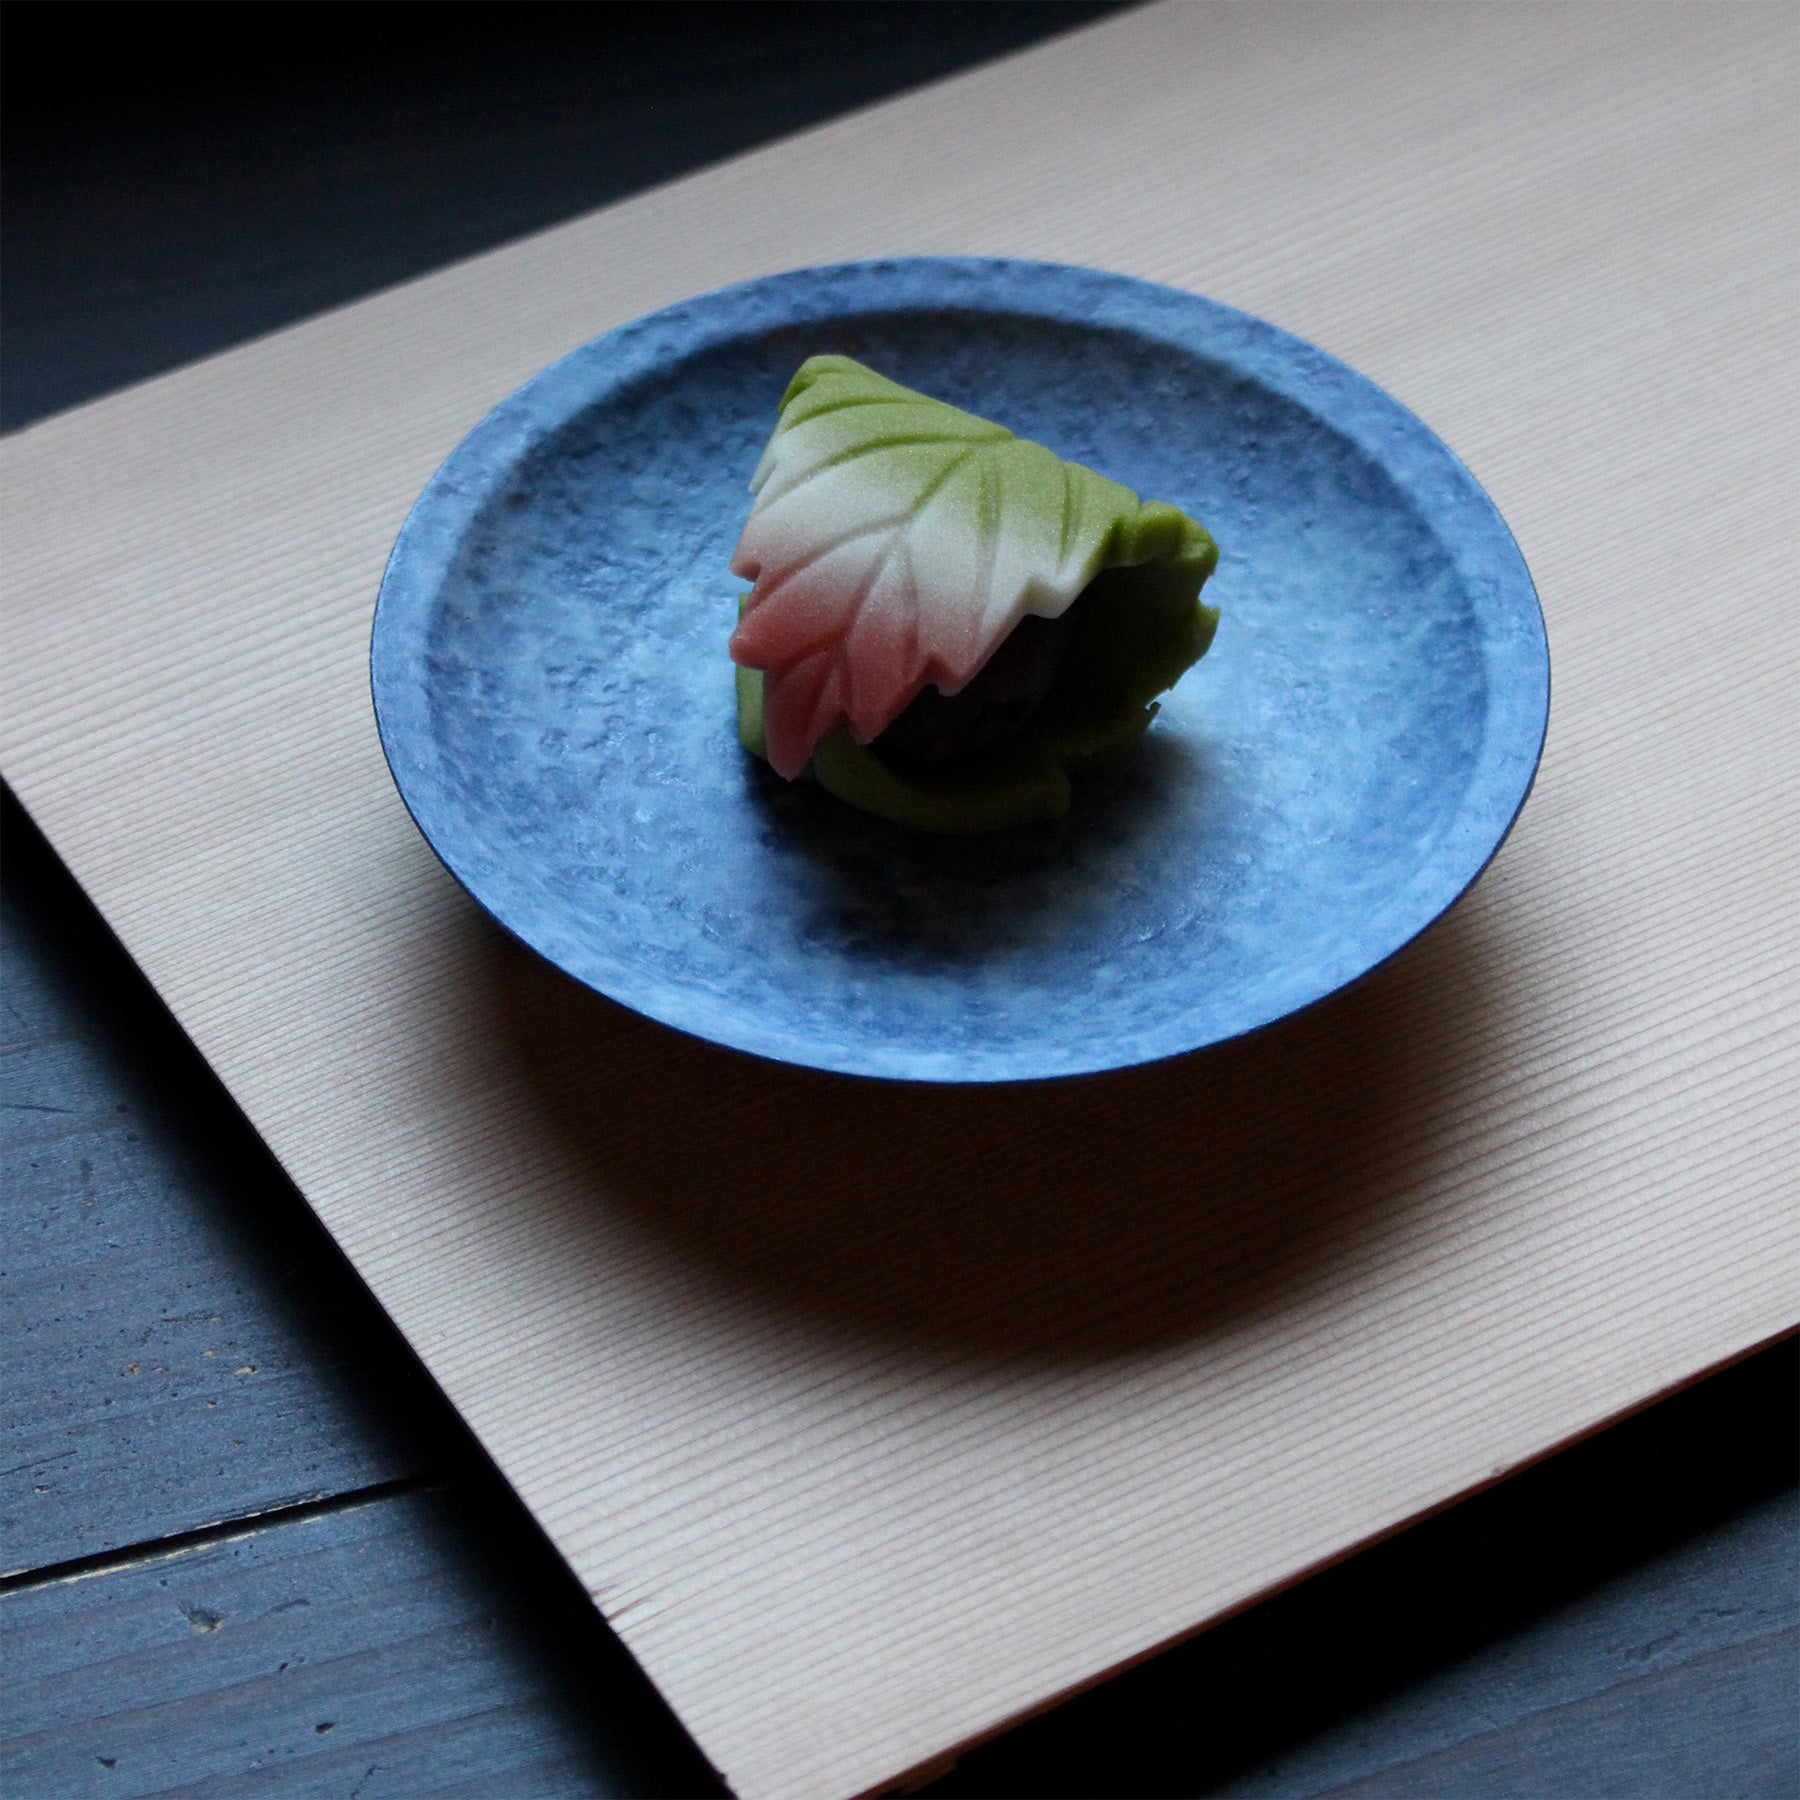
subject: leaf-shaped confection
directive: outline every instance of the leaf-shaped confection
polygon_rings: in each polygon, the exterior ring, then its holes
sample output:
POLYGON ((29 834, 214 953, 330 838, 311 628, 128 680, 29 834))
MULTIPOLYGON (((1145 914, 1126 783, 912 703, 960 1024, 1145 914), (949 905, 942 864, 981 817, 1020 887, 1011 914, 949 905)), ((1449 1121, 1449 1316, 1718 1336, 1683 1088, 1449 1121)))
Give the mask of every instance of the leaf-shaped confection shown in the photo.
POLYGON ((918 394, 842 356, 815 356, 803 364, 783 396, 778 422, 750 483, 756 499, 732 560, 732 572, 754 584, 729 647, 736 663, 764 672, 762 727, 770 763, 791 780, 840 721, 862 745, 878 736, 929 682, 950 695, 967 684, 1027 612, 1053 618, 1065 611, 1103 567, 1192 556, 1191 536, 1212 549, 1204 532, 1167 505, 1142 506, 1133 492, 979 417, 918 394))

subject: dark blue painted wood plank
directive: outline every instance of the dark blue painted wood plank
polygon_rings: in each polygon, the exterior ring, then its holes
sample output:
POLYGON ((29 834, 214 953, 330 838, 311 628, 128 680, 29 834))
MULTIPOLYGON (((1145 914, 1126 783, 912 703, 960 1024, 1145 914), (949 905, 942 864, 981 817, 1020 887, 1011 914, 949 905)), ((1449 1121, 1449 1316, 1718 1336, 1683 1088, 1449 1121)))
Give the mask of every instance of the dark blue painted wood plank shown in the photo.
POLYGON ((0 1275, 8 1327, 0 1337, 0 1570, 39 1567, 467 1460, 464 1434, 275 1165, 9 796, 0 905, 0 1275))
POLYGON ((1733 1792, 1729 1782, 1785 1766, 1798 1779, 1783 1792, 1800 1794, 1800 1662, 1800 1494, 1791 1491, 1580 1595, 1377 1704, 1217 1791, 1236 1800, 1285 1800, 1324 1793, 1545 1793, 1545 1770, 1558 1765, 1568 1790, 1585 1794, 1733 1792), (1621 1768, 1632 1775, 1623 1788, 1613 1778, 1621 1768))
POLYGON ((0 1791, 23 1797, 183 1795, 361 1796, 361 1800, 456 1793, 514 1796, 705 1795, 722 1791, 696 1750, 544 1545, 496 1554, 489 1533, 518 1534, 464 1486, 353 1502, 74 1576, 50 1579, 0 1594, 0 1667, 7 1698, 0 1724, 0 1791))
POLYGON ((55 7, 11 7, 0 139, 7 175, 0 239, 7 325, 0 347, 0 422, 9 428, 183 362, 1116 10, 1117 0, 943 0, 938 4, 724 4, 439 9, 430 19, 406 8, 287 8, 272 51, 261 12, 113 9, 103 35, 57 19, 55 7))
POLYGON ((1800 1786, 1800 1633, 1793 1631, 1737 1646, 1569 1705, 1529 1716, 1501 1731, 1487 1733, 1426 1759, 1329 1792, 1346 1800, 1540 1800, 1553 1795, 1579 1795, 1584 1800, 1642 1800, 1687 1795, 1713 1800, 1793 1800, 1800 1786))
MULTIPOLYGON (((342 1793, 375 1770, 368 1793, 482 1792, 573 1795, 712 1792, 699 1758, 547 1549, 470 1486, 354 1504, 0 1594, 0 1674, 8 1692, 0 1768, 21 1793, 342 1793)), ((1177 1793, 1277 1797, 1354 1793, 1776 1795, 1793 1767, 1796 1632, 1800 1632, 1800 1497, 1789 1490, 1535 1614, 1445 1668, 1422 1591, 1444 1578, 1449 1554, 1465 1572, 1442 1611, 1467 1613, 1481 1595, 1467 1563, 1485 1545, 1496 1583, 1509 1581, 1530 1550, 1515 1508, 1463 1508, 1425 1529, 1454 1539, 1431 1556, 1413 1533, 1138 1673, 1158 1676, 1153 1710, 1129 1712, 1130 1678, 976 1754, 938 1791, 976 1793, 1177 1793), (1427 1669, 1382 1699, 1234 1779, 1215 1780, 1221 1754, 1244 1745, 1246 1716, 1283 1729, 1364 1679, 1347 1655, 1392 1661, 1388 1640, 1417 1635, 1427 1669), (1306 1669, 1304 1647, 1322 1640, 1332 1669, 1306 1669)), ((1544 1505, 1568 1499, 1567 1485, 1547 1483, 1544 1505)), ((1581 1582, 1566 1568, 1548 1591, 1581 1582)))
MULTIPOLYGON (((1800 1508, 1795 1429, 1800 1410, 1800 1358, 1790 1340, 1320 1576, 972 1753, 926 1792, 937 1796, 1222 1795, 1298 1800, 1416 1762, 1520 1720, 1626 1688, 1648 1675, 1691 1664, 1703 1689, 1706 1657, 1800 1626, 1800 1508)), ((1779 1663, 1719 1666, 1734 1691, 1763 1682, 1760 1717, 1780 1702, 1779 1663)), ((1585 1793, 1578 1713, 1558 1740, 1571 1774, 1562 1792, 1585 1793)), ((1699 1799, 1712 1791, 1671 1768, 1658 1794, 1699 1799)), ((1596 1759, 1608 1756, 1611 1710, 1596 1712, 1596 1759)))

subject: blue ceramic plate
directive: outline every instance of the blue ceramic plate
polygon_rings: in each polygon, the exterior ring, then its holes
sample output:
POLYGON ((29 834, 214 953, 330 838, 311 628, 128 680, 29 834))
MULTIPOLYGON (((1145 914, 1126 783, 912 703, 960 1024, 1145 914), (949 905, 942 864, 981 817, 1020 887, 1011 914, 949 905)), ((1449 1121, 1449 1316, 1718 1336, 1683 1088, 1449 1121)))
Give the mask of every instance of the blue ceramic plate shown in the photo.
POLYGON ((375 711, 394 778, 427 840, 472 896, 519 939, 602 994, 684 1031, 774 1059, 873 1076, 964 1082, 1058 1076, 1135 1064, 1232 1038, 1312 1003, 1372 969, 1436 919, 1475 879, 1519 813, 1538 761, 1548 713, 1548 651, 1533 583, 1505 524, 1472 476, 1419 420, 1353 370, 1267 324, 1212 302, 1124 277, 1058 265, 920 258, 797 271, 697 298, 606 334, 547 369, 489 415, 436 472, 401 531, 379 595, 371 649, 375 711), (792 370, 821 350, 849 353, 896 379, 999 421, 1205 522, 1223 548, 1207 597, 1224 610, 1216 641, 1127 762, 1082 786, 1067 820, 971 840, 918 837, 849 809, 809 783, 786 784, 738 748, 726 641, 741 590, 726 565, 750 504, 746 484, 792 370))

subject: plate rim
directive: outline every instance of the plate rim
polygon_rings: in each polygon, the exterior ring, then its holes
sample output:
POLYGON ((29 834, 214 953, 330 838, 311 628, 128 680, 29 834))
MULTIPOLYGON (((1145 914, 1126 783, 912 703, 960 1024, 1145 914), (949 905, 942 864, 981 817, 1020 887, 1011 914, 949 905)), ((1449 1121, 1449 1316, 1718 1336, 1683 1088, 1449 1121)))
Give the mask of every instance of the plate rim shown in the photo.
POLYGON ((830 1073, 961 1085, 1081 1077, 1199 1052, 1265 1029, 1366 979, 1451 910, 1492 862, 1530 797, 1548 734, 1550 698, 1549 639, 1534 581, 1510 527, 1471 471, 1422 419, 1368 377, 1306 340, 1223 302, 1137 277, 1069 264, 1000 257, 916 256, 803 266, 708 290, 614 327, 557 358, 494 406, 447 454, 412 504, 385 565, 370 624, 370 690, 380 746, 404 805, 435 856, 482 911, 518 942, 591 990, 659 1024, 734 1050, 830 1073), (1015 1045, 984 1059, 963 1048, 947 1061, 875 1044, 860 1058, 766 1029, 732 1030, 704 1004, 668 1007, 668 988, 630 982, 630 959, 615 956, 606 983, 566 965, 528 935, 480 886, 481 858, 459 855, 458 814, 414 745, 431 742, 424 670, 433 602, 467 530, 507 471, 577 414, 671 363, 765 330, 865 313, 901 310, 994 312, 1121 330, 1240 369, 1341 434, 1378 465, 1425 521, 1469 590, 1484 602, 1480 637, 1489 701, 1480 752, 1445 832, 1377 914, 1392 941, 1371 955, 1366 921, 1349 964, 1307 997, 1223 1034, 1195 1036, 1161 1025, 1137 1032, 1129 1050, 1035 1066, 1015 1045), (1506 632, 1492 629, 1507 602, 1506 632))

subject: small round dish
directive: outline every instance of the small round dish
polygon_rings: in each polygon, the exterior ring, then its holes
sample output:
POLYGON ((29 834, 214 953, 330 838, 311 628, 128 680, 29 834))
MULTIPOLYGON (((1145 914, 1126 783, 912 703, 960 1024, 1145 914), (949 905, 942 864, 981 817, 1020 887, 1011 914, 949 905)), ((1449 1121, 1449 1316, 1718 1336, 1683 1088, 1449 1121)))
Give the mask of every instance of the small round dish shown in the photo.
POLYGON ((1014 261, 920 258, 795 271, 698 297, 608 333, 541 372, 478 425, 431 478, 400 533, 377 602, 370 664, 380 738, 406 805, 446 867, 501 925, 572 976, 647 1017, 742 1051, 847 1074, 958 1083, 1046 1078, 1123 1067, 1203 1047, 1268 1024, 1353 982, 1435 921, 1481 873, 1525 802, 1546 732, 1550 672, 1542 617, 1528 571, 1500 515, 1467 470, 1418 419, 1355 371, 1271 325, 1190 294, 1095 270, 1014 261), (1125 763, 1081 785, 1066 820, 973 839, 919 837, 853 811, 809 783, 786 784, 738 748, 727 639, 740 590, 726 566, 750 504, 746 484, 790 374, 818 351, 846 352, 902 382, 985 415, 1203 521, 1223 550, 1205 598, 1223 610, 1217 640, 1125 763))

